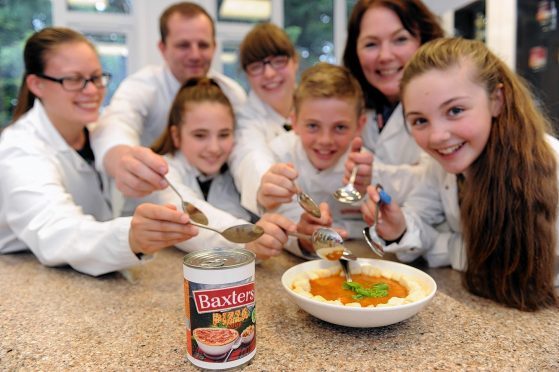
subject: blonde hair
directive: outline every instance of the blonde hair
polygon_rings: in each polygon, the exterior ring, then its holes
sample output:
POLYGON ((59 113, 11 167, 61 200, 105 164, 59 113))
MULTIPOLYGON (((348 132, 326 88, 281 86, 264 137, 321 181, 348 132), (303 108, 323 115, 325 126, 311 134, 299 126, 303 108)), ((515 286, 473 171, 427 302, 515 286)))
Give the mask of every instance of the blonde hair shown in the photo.
POLYGON ((407 86, 414 78, 431 70, 446 70, 466 62, 473 66, 473 80, 485 88, 489 98, 498 89, 502 90, 504 102, 499 115, 493 119, 489 139, 483 151, 470 167, 465 181, 460 208, 467 256, 467 268, 463 278, 464 285, 473 293, 519 309, 531 311, 548 306, 558 306, 558 301, 553 284, 555 252, 557 239, 556 230, 558 200, 557 163, 554 153, 544 136, 550 129, 550 123, 535 105, 534 98, 521 78, 515 74, 481 42, 456 38, 434 40, 422 46, 406 66, 401 83, 402 97, 407 86))
POLYGON ((212 79, 205 77, 198 77, 187 80, 178 91, 171 106, 166 130, 161 136, 152 146, 152 150, 157 153, 163 155, 175 152, 177 149, 172 139, 171 132, 171 127, 175 126, 180 130, 181 126, 185 124, 183 119, 185 114, 189 110, 195 105, 204 102, 218 103, 224 105, 230 113, 232 118, 236 118, 231 104, 227 97, 217 83, 212 79))
POLYGON ((299 112, 301 104, 304 100, 311 98, 332 98, 349 100, 355 102, 355 108, 357 116, 361 115, 364 110, 363 94, 359 84, 347 68, 326 63, 318 63, 303 72, 300 83, 294 94, 294 105, 295 113, 299 112))

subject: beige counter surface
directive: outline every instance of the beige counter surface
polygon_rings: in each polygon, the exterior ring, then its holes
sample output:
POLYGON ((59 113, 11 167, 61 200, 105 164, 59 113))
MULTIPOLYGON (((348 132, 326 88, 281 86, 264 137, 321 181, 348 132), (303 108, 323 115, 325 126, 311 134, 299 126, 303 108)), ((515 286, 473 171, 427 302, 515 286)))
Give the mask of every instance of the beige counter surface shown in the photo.
MULTIPOLYGON (((438 291, 434 298, 421 312, 404 322, 380 328, 358 329, 333 325, 317 319, 300 310, 285 294, 279 279, 285 270, 303 261, 285 253, 257 266, 256 275, 257 327, 257 354, 245 371, 308 370, 472 370, 559 370, 559 310, 553 310, 525 313, 504 307, 469 294, 460 286, 460 274, 450 269, 424 269, 437 281, 438 291)), ((64 369, 97 370, 195 370, 186 359, 182 262, 183 252, 171 249, 160 253, 153 260, 131 271, 133 281, 116 272, 96 279, 67 268, 49 268, 41 266, 31 253, 0 255, 0 370, 60 370, 64 369)))

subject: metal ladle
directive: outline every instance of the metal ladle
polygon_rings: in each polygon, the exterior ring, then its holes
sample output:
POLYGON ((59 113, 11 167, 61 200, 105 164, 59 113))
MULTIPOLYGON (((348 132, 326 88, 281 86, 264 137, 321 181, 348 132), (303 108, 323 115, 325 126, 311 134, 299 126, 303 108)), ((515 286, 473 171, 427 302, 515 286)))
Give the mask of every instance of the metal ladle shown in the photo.
POLYGON ((355 165, 352 170, 348 184, 336 190, 333 195, 335 199, 343 203, 350 204, 360 200, 364 197, 355 187, 354 184, 357 173, 358 167, 359 166, 355 165))
POLYGON ((191 204, 185 201, 184 200, 176 188, 165 178, 166 181, 172 189, 179 197, 181 200, 181 204, 184 212, 188 213, 190 217, 189 223, 198 227, 210 230, 222 235, 226 240, 236 243, 248 243, 254 241, 264 234, 264 230, 259 226, 252 224, 244 224, 230 227, 222 231, 217 230, 214 228, 207 226, 208 220, 206 216, 198 209, 191 204))
POLYGON ((380 200, 376 204, 374 224, 370 226, 363 229, 363 234, 366 241, 369 246, 374 253, 381 257, 384 255, 384 246, 385 244, 383 239, 381 239, 376 230, 376 226, 378 222, 379 211, 381 203, 389 204, 391 201, 391 197, 383 190, 381 185, 377 184, 377 189, 379 193, 380 200))

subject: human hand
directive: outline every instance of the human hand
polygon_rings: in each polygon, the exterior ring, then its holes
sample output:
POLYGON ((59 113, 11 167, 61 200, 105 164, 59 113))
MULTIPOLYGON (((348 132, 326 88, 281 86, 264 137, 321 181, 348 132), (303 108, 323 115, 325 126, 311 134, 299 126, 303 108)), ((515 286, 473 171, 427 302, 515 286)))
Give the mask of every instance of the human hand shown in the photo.
MULTIPOLYGON (((311 236, 318 228, 330 228, 339 233, 341 237, 345 239, 348 234, 344 229, 332 228, 333 219, 330 210, 329 205, 324 202, 319 205, 321 217, 317 218, 307 212, 302 213, 298 224, 297 225, 297 232, 306 235, 311 236)), ((311 242, 307 239, 299 239, 299 246, 303 249, 309 252, 315 252, 311 242)))
MULTIPOLYGON (((387 204, 383 202, 379 206, 379 219, 376 226, 376 229, 380 237, 381 237, 385 240, 395 240, 402 236, 406 229, 406 223, 403 212, 396 202, 391 202, 387 204)), ((380 200, 379 192, 376 187, 371 185, 366 189, 369 197, 361 207, 362 214, 365 221, 369 226, 373 224, 374 221, 377 204, 380 200)))
POLYGON ((131 249, 134 253, 140 253, 151 254, 164 248, 169 247, 189 239, 198 234, 198 228, 189 223, 189 216, 181 211, 178 211, 174 205, 160 205, 145 203, 137 207, 132 218, 129 234, 129 242, 131 249))
POLYGON ((163 189, 168 186, 163 177, 168 171, 168 165, 161 155, 155 153, 149 148, 138 146, 119 145, 114 147, 106 153, 104 160, 105 169, 115 180, 117 188, 127 197, 142 197, 148 195, 154 191, 163 189))
POLYGON ((289 203, 297 192, 294 180, 297 178, 298 174, 292 165, 288 163, 276 163, 270 167, 268 171, 262 176, 259 189, 258 188, 257 199, 258 203, 267 210, 272 210, 278 207, 280 204, 289 203))
POLYGON ((363 195, 365 195, 367 186, 371 185, 372 177, 374 155, 367 151, 361 151, 363 141, 359 136, 353 139, 351 145, 351 149, 345 164, 345 170, 343 182, 344 185, 348 183, 350 178, 351 173, 354 167, 357 166, 357 174, 354 183, 354 187, 363 195))
POLYGON ((279 214, 272 213, 268 213, 263 215, 261 219, 256 224, 264 229, 264 235, 253 242, 246 244, 246 248, 256 254, 257 258, 262 259, 266 259, 280 254, 284 246, 288 240, 288 236, 287 231, 296 231, 296 224, 287 218, 279 214))

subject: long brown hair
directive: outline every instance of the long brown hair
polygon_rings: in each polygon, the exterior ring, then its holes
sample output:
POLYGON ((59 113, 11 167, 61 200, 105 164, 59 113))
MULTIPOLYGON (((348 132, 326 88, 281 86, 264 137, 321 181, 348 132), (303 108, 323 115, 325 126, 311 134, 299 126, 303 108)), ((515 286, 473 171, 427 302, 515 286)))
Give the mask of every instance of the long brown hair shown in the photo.
POLYGON ((58 27, 47 27, 35 33, 27 40, 24 50, 24 60, 25 70, 18 96, 17 104, 14 110, 12 118, 12 123, 16 121, 24 114, 32 108, 36 97, 28 88, 26 82, 27 76, 33 74, 43 74, 49 55, 56 48, 62 44, 79 42, 88 44, 95 51, 94 45, 84 36, 78 32, 68 28, 58 27))
POLYGON ((193 105, 203 102, 210 102, 222 104, 227 107, 233 119, 235 118, 234 112, 231 104, 224 92, 214 80, 206 77, 196 77, 188 80, 184 83, 177 93, 171 107, 165 132, 155 142, 152 146, 152 150, 157 153, 163 155, 175 152, 177 149, 173 141, 171 133, 171 127, 176 126, 180 133, 181 125, 184 125, 184 118, 185 114, 193 105))
POLYGON ((474 65, 474 80, 486 89, 489 96, 501 88, 504 102, 499 115, 493 119, 489 139, 483 151, 470 167, 465 181, 460 208, 462 225, 467 255, 467 267, 463 277, 464 286, 473 293, 521 310, 530 311, 559 304, 553 283, 555 254, 557 241, 556 230, 558 200, 557 161, 552 149, 545 139, 546 132, 550 131, 550 123, 535 105, 534 98, 524 82, 515 74, 481 42, 456 38, 434 40, 420 48, 406 66, 401 84, 402 93, 412 78, 434 69, 445 70, 465 62, 474 65))
POLYGON ((406 30, 412 35, 419 38, 421 44, 439 37, 443 36, 444 32, 440 25, 436 16, 419 0, 359 0, 354 6, 348 24, 347 39, 343 56, 343 63, 349 69, 359 82, 362 88, 364 94, 366 107, 375 109, 378 111, 388 104, 388 99, 376 88, 367 81, 360 64, 357 52, 357 43, 361 30, 361 22, 364 15, 367 10, 373 7, 384 7, 394 12, 397 16, 406 30))

